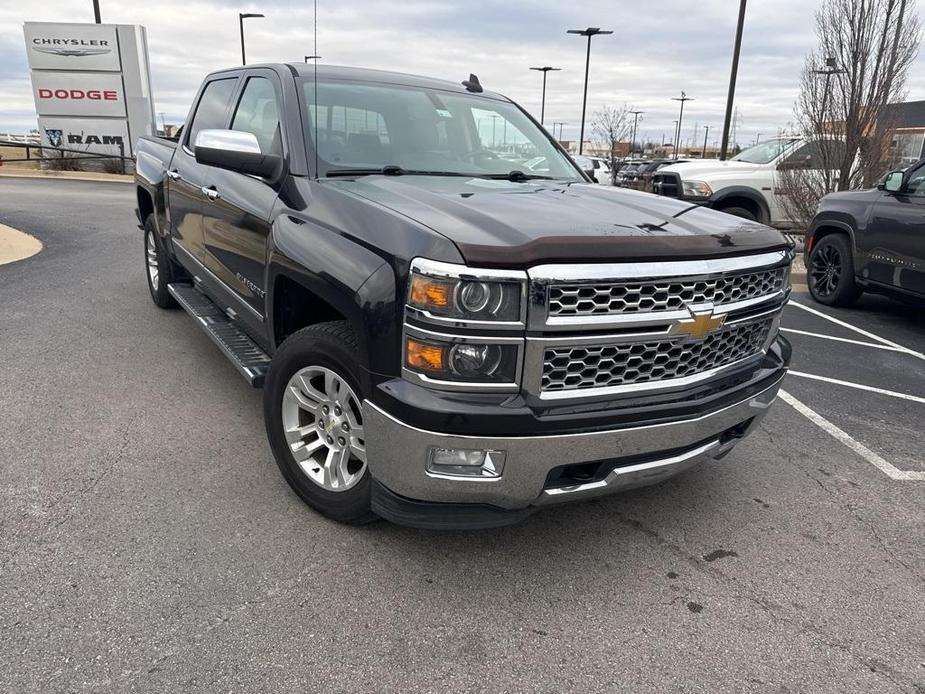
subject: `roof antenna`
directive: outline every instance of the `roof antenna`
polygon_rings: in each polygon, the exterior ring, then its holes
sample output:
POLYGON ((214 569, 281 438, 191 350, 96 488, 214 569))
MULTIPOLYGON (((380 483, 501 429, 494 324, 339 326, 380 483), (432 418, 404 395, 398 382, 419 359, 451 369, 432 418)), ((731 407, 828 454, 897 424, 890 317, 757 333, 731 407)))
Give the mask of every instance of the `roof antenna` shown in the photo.
POLYGON ((319 60, 317 39, 318 31, 318 1, 314 0, 313 31, 314 35, 313 46, 313 51, 315 56, 313 70, 313 86, 314 108, 313 127, 314 125, 314 141, 313 145, 315 152, 315 179, 320 178, 319 165, 318 142, 318 122, 319 118, 318 91, 318 82, 317 69, 319 60))
POLYGON ((474 74, 470 73, 469 79, 462 81, 462 85, 466 87, 467 91, 477 93, 483 92, 483 88, 480 83, 478 77, 474 74))

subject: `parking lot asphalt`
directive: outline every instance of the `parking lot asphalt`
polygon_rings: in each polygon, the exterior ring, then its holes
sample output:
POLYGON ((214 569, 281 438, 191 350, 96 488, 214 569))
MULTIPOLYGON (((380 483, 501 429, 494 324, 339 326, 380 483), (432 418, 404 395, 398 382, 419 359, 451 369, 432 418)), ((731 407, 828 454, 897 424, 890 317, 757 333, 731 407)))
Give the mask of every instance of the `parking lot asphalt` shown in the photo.
POLYGON ((433 533, 379 523, 357 529, 329 522, 302 505, 279 476, 264 436, 260 391, 250 389, 184 313, 157 310, 148 297, 131 187, 108 183, 1 179, 0 223, 25 231, 43 243, 41 254, 0 267, 0 657, 0 692, 349 691, 903 692, 925 693, 925 479, 895 478, 883 470, 925 472, 925 311, 871 296, 849 311, 824 309, 798 293, 794 301, 870 333, 872 338, 792 304, 783 320, 795 349, 793 371, 853 385, 793 375, 760 430, 721 461, 698 468, 661 485, 593 502, 545 510, 513 528, 473 533, 433 533))

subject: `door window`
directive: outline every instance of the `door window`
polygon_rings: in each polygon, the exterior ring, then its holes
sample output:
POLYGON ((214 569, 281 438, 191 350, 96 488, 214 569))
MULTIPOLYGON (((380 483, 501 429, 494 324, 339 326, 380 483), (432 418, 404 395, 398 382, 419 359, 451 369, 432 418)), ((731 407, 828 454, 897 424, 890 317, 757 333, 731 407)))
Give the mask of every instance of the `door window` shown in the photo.
POLYGON ((191 148, 195 146, 196 137, 201 130, 210 129, 220 129, 226 127, 226 116, 228 107, 237 82, 237 78, 228 78, 211 81, 207 84, 202 94, 187 135, 187 146, 191 148))
POLYGON ((840 167, 845 155, 845 146, 843 142, 835 140, 817 140, 806 144, 787 157, 782 164, 782 168, 798 168, 815 170, 836 169, 840 167))
POLYGON ((247 132, 254 134, 260 146, 261 153, 268 154, 281 155, 282 151, 280 135, 279 109, 275 90, 271 81, 263 77, 251 77, 247 82, 237 106, 231 126, 232 130, 247 132))
POLYGON ((905 191, 909 196, 918 197, 925 197, 925 165, 912 172, 907 182, 905 191))

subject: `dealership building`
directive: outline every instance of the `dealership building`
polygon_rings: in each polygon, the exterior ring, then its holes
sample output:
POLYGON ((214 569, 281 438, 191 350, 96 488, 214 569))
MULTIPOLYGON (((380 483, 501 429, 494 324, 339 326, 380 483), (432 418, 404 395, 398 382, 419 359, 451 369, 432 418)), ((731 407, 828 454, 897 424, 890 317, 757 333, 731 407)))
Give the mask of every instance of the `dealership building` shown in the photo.
POLYGON ((914 163, 925 156, 925 100, 892 104, 888 106, 887 121, 894 134, 891 142, 892 158, 900 167, 914 163))

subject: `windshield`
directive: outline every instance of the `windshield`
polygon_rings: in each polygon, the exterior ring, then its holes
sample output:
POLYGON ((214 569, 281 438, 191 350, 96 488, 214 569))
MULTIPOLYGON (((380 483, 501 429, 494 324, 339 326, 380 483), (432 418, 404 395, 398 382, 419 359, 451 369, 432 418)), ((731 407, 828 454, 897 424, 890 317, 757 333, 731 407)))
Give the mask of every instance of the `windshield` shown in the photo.
POLYGON ((757 164, 765 164, 769 163, 796 144, 800 140, 789 138, 779 138, 765 141, 747 149, 732 158, 733 161, 739 161, 757 164))
POLYGON ((355 171, 370 173, 389 167, 389 173, 436 173, 444 175, 507 176, 514 170, 532 177, 581 180, 579 172, 538 127, 514 104, 491 98, 418 87, 319 80, 316 91, 313 81, 303 80, 301 92, 308 112, 308 138, 317 147, 320 177, 355 171))

